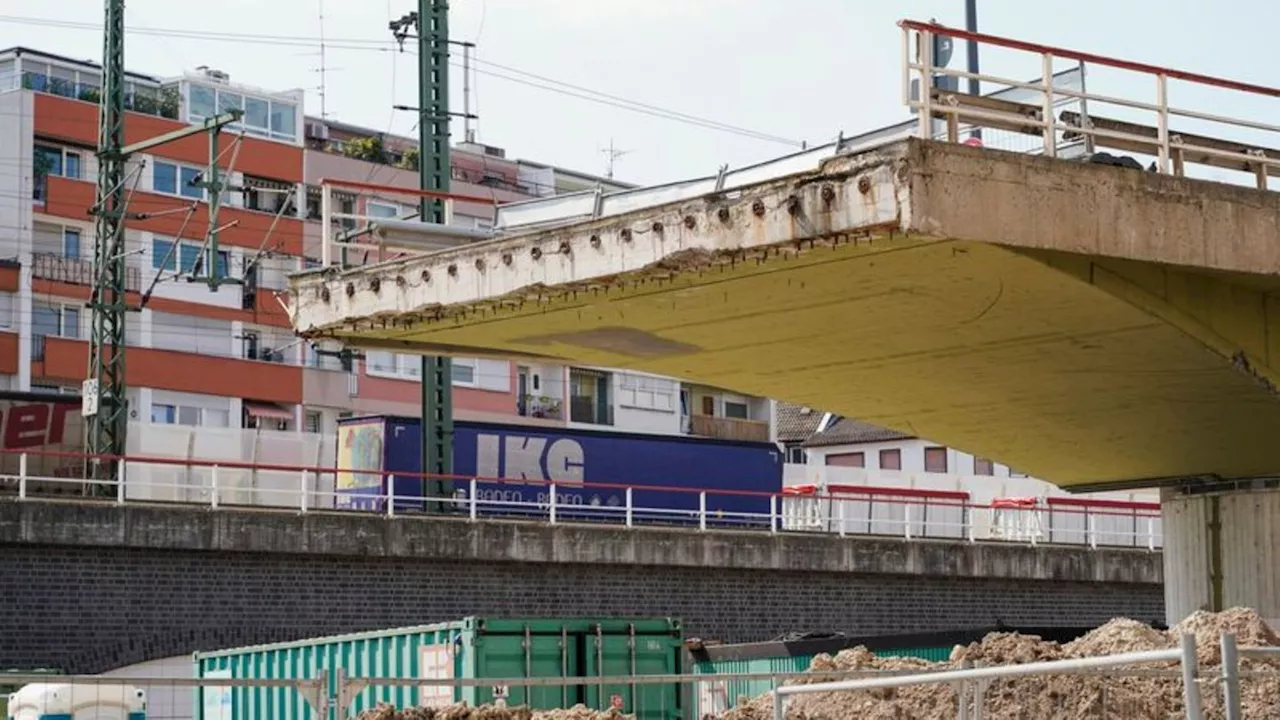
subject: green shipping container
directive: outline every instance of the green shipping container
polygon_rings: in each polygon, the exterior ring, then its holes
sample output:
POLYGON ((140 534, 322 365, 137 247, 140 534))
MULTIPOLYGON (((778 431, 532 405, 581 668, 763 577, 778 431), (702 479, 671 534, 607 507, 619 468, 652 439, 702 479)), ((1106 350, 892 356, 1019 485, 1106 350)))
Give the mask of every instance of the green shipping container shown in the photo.
MULTIPOLYGON (((716 716, 737 706, 742 698, 753 698, 772 691, 774 687, 774 681, 764 679, 723 678, 701 681, 696 684, 697 717, 716 716)), ((817 653, 800 655, 743 659, 695 660, 691 663, 693 673, 701 675, 759 674, 785 675, 806 672, 817 653)), ((875 651, 876 655, 883 657, 913 657, 935 662, 947 661, 954 646, 942 648, 921 648, 885 651, 875 651)))
MULTIPOLYGON (((540 677, 577 677, 588 678, 681 673, 683 656, 681 623, 671 619, 597 620, 467 618, 453 622, 195 654, 194 661, 196 677, 252 679, 314 679, 327 670, 330 703, 337 698, 337 670, 343 671, 348 678, 505 679, 540 677)), ((536 709, 567 708, 579 703, 602 710, 618 704, 641 720, 672 720, 682 717, 682 698, 678 684, 605 685, 592 683, 562 687, 482 686, 458 687, 372 685, 356 695, 349 710, 352 715, 386 702, 400 708, 465 701, 474 706, 493 702, 496 689, 510 706, 527 704, 536 709)), ((293 688, 204 688, 194 693, 195 720, 320 720, 301 694, 293 688)))

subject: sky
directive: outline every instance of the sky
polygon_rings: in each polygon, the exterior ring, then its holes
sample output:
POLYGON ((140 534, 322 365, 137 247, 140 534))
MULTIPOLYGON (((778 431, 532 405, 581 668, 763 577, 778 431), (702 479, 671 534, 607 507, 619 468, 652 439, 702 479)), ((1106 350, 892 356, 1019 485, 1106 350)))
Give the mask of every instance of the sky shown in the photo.
MULTIPOLYGON (((964 26, 964 0, 652 0, 451 0, 450 35, 477 44, 471 111, 478 114, 477 139, 517 157, 604 175, 609 145, 626 152, 613 162, 617 179, 646 184, 712 174, 722 165, 738 166, 793 152, 801 141, 816 144, 908 119, 901 101, 901 35, 895 23, 904 17, 964 26), (742 133, 659 117, 618 107, 628 101, 742 129, 742 133)), ((204 64, 225 71, 236 81, 274 90, 306 88, 308 115, 320 115, 320 35, 327 39, 325 108, 332 119, 413 135, 415 118, 391 106, 416 104, 416 57, 395 51, 387 23, 416 7, 414 0, 127 0, 126 66, 133 71, 169 77, 204 64)), ((1278 26, 1280 3, 1257 0, 1078 0, 1065 4, 979 0, 979 29, 988 33, 1260 84, 1274 83, 1275 63, 1266 36, 1248 29, 1278 26)), ((100 60, 103 0, 0 0, 0 48, 21 45, 78 58, 100 60)), ((1202 110, 1275 121, 1278 101, 1179 86, 1169 94, 1202 110)), ((1091 69, 1089 90, 1154 101, 1152 79, 1091 69)), ((984 50, 983 71, 1026 79, 1040 74, 1038 56, 984 50)), ((452 107, 462 110, 462 70, 453 68, 452 107)), ((453 139, 462 140, 462 122, 454 120, 453 139)), ((952 66, 964 65, 961 45, 952 66)))

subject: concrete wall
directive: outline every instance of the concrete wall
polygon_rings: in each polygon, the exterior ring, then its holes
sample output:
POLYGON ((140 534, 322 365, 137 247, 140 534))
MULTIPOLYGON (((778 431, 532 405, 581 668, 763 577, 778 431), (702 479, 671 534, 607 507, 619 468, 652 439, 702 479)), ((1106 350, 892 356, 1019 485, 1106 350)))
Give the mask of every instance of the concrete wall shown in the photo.
POLYGON ((1280 491, 1274 489, 1195 496, 1178 496, 1169 491, 1161 506, 1166 529, 1165 572, 1168 578, 1166 592, 1168 621, 1175 622, 1200 609, 1222 610, 1234 607, 1251 607, 1274 626, 1280 623, 1280 582, 1277 578, 1276 566, 1280 551, 1280 491), (1214 575, 1220 576, 1220 606, 1215 607, 1214 575))
POLYGON ((74 672, 95 672, 194 651, 452 619, 471 614, 552 616, 663 615, 682 617, 690 635, 734 641, 761 640, 789 630, 837 630, 865 635, 992 624, 1090 625, 1120 614, 1155 621, 1163 616, 1159 553, 799 536, 640 530, 370 517, 27 502, 0 504, 0 576, 14 580, 0 585, 0 667, 56 666, 74 672))

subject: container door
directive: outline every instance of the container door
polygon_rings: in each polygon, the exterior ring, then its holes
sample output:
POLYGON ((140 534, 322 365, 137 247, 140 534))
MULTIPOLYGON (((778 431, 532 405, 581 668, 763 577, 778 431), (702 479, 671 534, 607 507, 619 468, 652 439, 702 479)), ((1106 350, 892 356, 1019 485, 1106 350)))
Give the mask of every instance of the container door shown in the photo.
MULTIPOLYGON (((495 680, 538 677, 553 678, 578 675, 580 671, 579 655, 570 645, 573 639, 566 632, 554 633, 535 633, 528 629, 522 633, 485 634, 477 636, 475 642, 475 677, 495 680)), ((508 706, 526 705, 534 709, 568 708, 583 701, 581 686, 509 686, 496 683, 475 688, 475 695, 467 699, 475 705, 490 703, 499 698, 504 699, 508 706)))
MULTIPOLYGON (((600 678, 618 678, 642 675, 671 675, 680 673, 680 642, 670 634, 638 634, 632 629, 622 632, 606 632, 597 628, 593 636, 587 638, 585 663, 590 676, 600 678)), ((682 717, 682 693, 678 684, 597 683, 587 686, 586 697, 588 706, 604 710, 614 708, 626 714, 632 714, 639 720, 677 720, 682 717)))

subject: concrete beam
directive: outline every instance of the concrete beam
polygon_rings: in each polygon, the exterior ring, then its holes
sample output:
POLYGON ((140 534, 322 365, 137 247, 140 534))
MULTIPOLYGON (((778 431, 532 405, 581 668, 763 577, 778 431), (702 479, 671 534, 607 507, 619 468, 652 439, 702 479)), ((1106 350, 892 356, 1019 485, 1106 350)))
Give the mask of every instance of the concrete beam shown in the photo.
POLYGON ((895 236, 910 213, 905 157, 911 145, 897 144, 869 152, 838 157, 826 163, 821 171, 772 180, 741 189, 562 228, 555 228, 343 272, 321 269, 290 278, 290 311, 294 328, 303 334, 355 325, 366 327, 397 326, 473 317, 495 308, 535 307, 540 304, 584 293, 598 295, 628 287, 671 282, 674 277, 722 265, 742 264, 768 253, 800 254, 815 249, 804 243, 783 249, 779 245, 802 239, 827 238, 833 242, 855 242, 895 236))
POLYGON ((817 171, 798 174, 699 198, 343 272, 320 269, 290 279, 292 321, 298 331, 373 329, 478 317, 488 311, 538 305, 586 293, 599 294, 653 282, 676 282, 677 277, 774 253, 801 254, 813 248, 808 241, 841 242, 911 236, 979 241, 1019 248, 1056 251, 1262 275, 1280 274, 1280 245, 1270 241, 1280 220, 1280 193, 1121 168, 911 139, 867 151, 834 157, 817 171))
POLYGON ((1141 550, 924 540, 795 534, 701 532, 672 529, 630 529, 598 526, 485 521, 475 522, 407 517, 388 518, 361 514, 323 513, 301 514, 195 508, 28 501, 0 503, 0 545, 70 546, 354 557, 413 558, 489 563, 608 565, 820 572, 853 575, 883 575, 1159 585, 1162 581, 1161 554, 1141 550))

